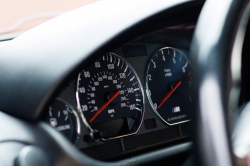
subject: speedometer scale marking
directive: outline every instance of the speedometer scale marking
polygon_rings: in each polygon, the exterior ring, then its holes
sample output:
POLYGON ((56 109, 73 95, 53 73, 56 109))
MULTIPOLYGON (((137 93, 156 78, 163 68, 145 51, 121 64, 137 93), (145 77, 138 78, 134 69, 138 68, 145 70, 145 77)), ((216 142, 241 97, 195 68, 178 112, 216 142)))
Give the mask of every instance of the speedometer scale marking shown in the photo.
POLYGON ((85 69, 80 72, 78 79, 77 91, 78 95, 78 107, 80 108, 83 115, 84 121, 88 127, 92 130, 97 130, 100 132, 105 133, 103 138, 112 138, 135 133, 140 126, 143 114, 143 96, 140 84, 137 76, 130 65, 126 61, 122 59, 114 53, 108 53, 100 58, 90 65, 85 69), (120 93, 110 102, 108 102, 118 91, 120 93), (101 110, 96 117, 95 114, 101 110), (105 103, 109 103, 106 106, 105 103), (103 105, 106 108, 102 108, 103 105))
POLYGON ((191 66, 185 54, 178 50, 170 47, 166 47, 159 50, 152 56, 148 65, 146 80, 146 90, 149 101, 153 109, 160 118, 166 123, 170 125, 173 125, 186 122, 190 120, 190 112, 193 111, 192 98, 192 93, 191 89, 192 87, 191 66))

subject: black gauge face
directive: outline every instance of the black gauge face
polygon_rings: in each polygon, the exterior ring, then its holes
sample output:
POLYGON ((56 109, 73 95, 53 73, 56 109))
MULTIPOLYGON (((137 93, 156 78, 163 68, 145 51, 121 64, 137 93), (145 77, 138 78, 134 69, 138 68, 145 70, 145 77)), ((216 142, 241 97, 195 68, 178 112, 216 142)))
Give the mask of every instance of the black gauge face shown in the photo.
POLYGON ((149 101, 153 109, 160 118, 166 123, 170 125, 173 125, 181 123, 186 122, 190 119, 190 112, 193 111, 192 100, 192 85, 191 66, 186 56, 180 51, 176 49, 168 47, 166 47, 159 50, 152 56, 148 65, 147 71, 146 82, 146 90, 149 101))
POLYGON ((76 142, 78 136, 80 131, 80 127, 78 115, 77 114, 72 108, 69 104, 59 99, 56 99, 55 101, 49 108, 48 114, 46 120, 51 126, 60 132, 64 135, 71 141, 74 143, 76 142))
POLYGON ((114 53, 109 53, 102 56, 79 73, 77 87, 77 98, 78 106, 81 111, 83 120, 87 127, 91 130, 96 130, 106 134, 103 134, 102 138, 107 139, 111 139, 127 135, 136 133, 140 126, 143 116, 144 107, 143 106, 144 103, 143 94, 140 82, 136 74, 130 65, 124 60, 114 53))

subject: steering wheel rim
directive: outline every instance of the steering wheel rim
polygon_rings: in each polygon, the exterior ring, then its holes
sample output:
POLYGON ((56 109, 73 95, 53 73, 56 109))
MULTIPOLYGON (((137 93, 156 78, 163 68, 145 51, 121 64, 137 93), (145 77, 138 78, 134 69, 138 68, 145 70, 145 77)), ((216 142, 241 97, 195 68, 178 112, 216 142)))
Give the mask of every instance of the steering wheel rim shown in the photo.
POLYGON ((201 12, 191 47, 191 52, 193 64, 195 64, 197 80, 196 85, 196 90, 198 105, 195 124, 195 145, 198 162, 200 165, 213 166, 235 165, 233 150, 231 143, 231 132, 228 119, 229 111, 233 111, 237 108, 239 99, 241 74, 241 51, 247 24, 249 17, 249 1, 243 0, 221 1, 211 0, 206 2, 201 12))

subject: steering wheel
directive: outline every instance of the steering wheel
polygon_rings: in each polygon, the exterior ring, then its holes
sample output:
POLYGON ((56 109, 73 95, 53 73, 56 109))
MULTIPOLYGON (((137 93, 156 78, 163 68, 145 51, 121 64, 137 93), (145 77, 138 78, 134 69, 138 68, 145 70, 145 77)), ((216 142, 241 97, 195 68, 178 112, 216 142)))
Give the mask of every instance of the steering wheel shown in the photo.
POLYGON ((243 111, 239 118, 233 132, 230 126, 229 115, 236 111, 238 104, 240 91, 241 71, 241 55, 244 38, 250 13, 250 8, 249 1, 243 0, 222 1, 208 0, 205 4, 200 15, 195 34, 193 40, 191 53, 197 69, 196 74, 198 78, 196 93, 198 96, 198 110, 196 119, 195 142, 198 157, 202 165, 220 166, 241 165, 249 165, 249 161, 245 163, 249 152, 249 133, 249 122, 247 111, 243 111))
MULTIPOLYGON (((44 114, 42 110, 48 106, 49 102, 59 90, 61 85, 74 76, 81 66, 85 65, 94 58, 129 39, 128 34, 132 35, 147 25, 156 23, 164 17, 172 15, 172 9, 183 10, 182 5, 191 6, 196 2, 188 1, 166 1, 156 2, 152 0, 146 0, 128 1, 123 0, 119 1, 103 1, 69 12, 35 28, 15 39, 5 46, 0 53, 0 107, 3 112, 0 113, 0 126, 1 131, 0 140, 0 154, 11 146, 16 152, 19 157, 18 163, 28 162, 44 165, 51 163, 55 165, 121 165, 120 162, 107 163, 92 159, 76 150, 67 140, 44 123, 37 120, 44 114), (38 159, 45 162, 35 163, 34 158, 38 159), (103 14, 101 18, 95 11, 103 14), (33 154, 33 160, 30 156, 26 154, 33 154), (2 144, 4 143, 11 144, 6 146, 2 144), (127 16, 130 11, 131 17, 127 16), (137 11, 140 5, 140 12, 137 11), (92 17, 85 17, 92 14, 92 17), (59 57, 61 61, 57 62, 59 57)), ((195 94, 197 94, 198 106, 196 117, 195 144, 201 165, 222 166, 234 164, 233 155, 227 118, 229 108, 233 110, 236 109, 239 92, 241 63, 240 55, 249 14, 249 5, 247 0, 222 1, 208 0, 202 10, 194 37, 191 50, 192 60, 197 73, 195 94)), ((163 156, 156 153, 137 158, 141 164, 147 164, 165 157, 169 157, 191 145, 184 145, 165 152, 163 156)), ((236 132, 235 140, 238 140, 240 134, 245 132, 236 132)), ((121 162, 137 165, 130 160, 121 162)), ((238 149, 237 143, 234 149, 238 149)))

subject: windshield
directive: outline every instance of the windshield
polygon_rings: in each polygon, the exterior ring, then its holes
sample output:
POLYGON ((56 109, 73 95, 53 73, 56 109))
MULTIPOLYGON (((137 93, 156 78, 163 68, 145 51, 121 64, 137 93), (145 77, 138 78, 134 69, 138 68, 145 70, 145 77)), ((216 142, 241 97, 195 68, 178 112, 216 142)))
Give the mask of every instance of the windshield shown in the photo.
POLYGON ((4 0, 0 0, 1 3, 0 8, 0 35, 5 34, 20 32, 26 31, 46 21, 63 13, 80 7, 97 1, 99 0, 7 0, 9 1, 4 0))

